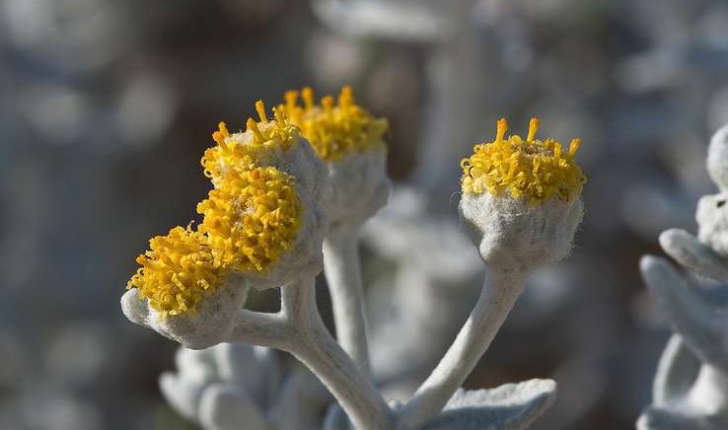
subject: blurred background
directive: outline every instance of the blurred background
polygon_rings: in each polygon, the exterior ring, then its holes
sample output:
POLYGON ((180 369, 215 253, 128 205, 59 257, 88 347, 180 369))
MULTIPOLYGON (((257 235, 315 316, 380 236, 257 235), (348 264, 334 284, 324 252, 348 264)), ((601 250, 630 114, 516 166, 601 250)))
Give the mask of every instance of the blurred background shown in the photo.
MULTIPOLYGON (((457 1, 315 0, 0 0, 0 399, 0 430, 194 429, 160 397, 157 376, 173 367, 174 343, 124 320, 118 301, 149 238, 197 218, 194 207, 210 187, 198 163, 219 120, 240 129, 258 99, 277 104, 284 91, 311 84, 320 96, 352 83, 360 104, 391 121, 389 172, 399 185, 387 210, 365 230, 362 257, 373 313, 392 313, 390 300, 400 301, 396 312, 412 343, 428 341, 417 337, 420 296, 447 310, 440 337, 445 348, 466 315, 482 280, 482 268, 471 247, 456 240, 459 163, 477 141, 491 140, 498 117, 508 117, 514 132, 525 132, 530 116, 541 117, 540 135, 561 139, 584 138, 578 159, 590 180, 585 189, 586 216, 572 258, 558 267, 539 272, 467 386, 477 388, 534 377, 554 377, 561 385, 559 401, 534 429, 630 429, 650 397, 652 376, 669 332, 641 283, 637 265, 642 253, 658 253, 657 234, 669 226, 695 230, 694 209, 699 196, 715 192, 703 165, 710 133, 728 121, 728 4, 721 0, 461 0, 457 1), (424 244, 418 252, 387 239, 391 233, 416 236, 424 244), (459 252, 438 253, 444 238, 455 242, 459 252), (428 285, 404 287, 403 271, 428 285), (443 268, 439 273, 424 273, 424 266, 443 268)), ((384 385, 402 374, 391 357, 420 357, 425 370, 441 353, 435 343, 399 352, 379 327, 373 327, 373 346, 384 385)), ((322 314, 331 318, 322 288, 322 314)))

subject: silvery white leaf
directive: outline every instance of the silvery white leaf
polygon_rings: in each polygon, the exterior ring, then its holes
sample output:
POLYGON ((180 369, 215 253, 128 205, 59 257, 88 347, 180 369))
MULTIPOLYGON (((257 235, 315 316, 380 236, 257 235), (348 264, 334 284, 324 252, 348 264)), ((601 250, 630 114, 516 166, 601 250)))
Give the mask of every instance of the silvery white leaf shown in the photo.
POLYGON ((256 404, 254 399, 243 388, 230 384, 220 383, 214 384, 205 389, 200 400, 199 419, 202 425, 208 430, 270 430, 264 414, 256 404))
POLYGON ((557 387, 555 381, 549 380, 532 379, 528 381, 515 384, 506 384, 490 390, 465 391, 460 389, 447 404, 443 412, 431 422, 424 426, 422 430, 518 430, 526 428, 550 406, 555 399, 557 387))

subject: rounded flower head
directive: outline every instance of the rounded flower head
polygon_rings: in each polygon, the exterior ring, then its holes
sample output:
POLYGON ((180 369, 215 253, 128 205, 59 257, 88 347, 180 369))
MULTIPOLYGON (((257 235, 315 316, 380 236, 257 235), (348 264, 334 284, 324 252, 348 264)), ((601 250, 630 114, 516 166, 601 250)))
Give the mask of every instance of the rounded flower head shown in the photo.
POLYGON ((165 236, 157 236, 149 240, 150 249, 137 257, 136 261, 141 267, 128 283, 127 288, 138 288, 140 296, 148 299, 150 307, 164 316, 175 315, 194 310, 205 295, 215 291, 225 274, 219 265, 214 264, 212 254, 205 235, 188 228, 175 227, 165 236))
POLYGON ((299 144, 300 138, 299 130, 280 112, 276 112, 276 119, 268 121, 263 101, 258 101, 255 106, 259 116, 260 122, 250 118, 246 122, 246 130, 231 135, 224 122, 220 122, 218 131, 214 132, 212 136, 217 145, 207 149, 201 160, 205 176, 209 177, 216 186, 227 175, 234 172, 243 172, 257 166, 264 166, 274 164, 281 159, 284 154, 299 144))
POLYGON ((217 145, 207 150, 202 160, 206 175, 210 177, 215 187, 206 199, 198 205, 198 212, 204 216, 199 229, 208 236, 214 263, 256 279, 255 288, 276 287, 291 281, 295 277, 320 270, 320 247, 325 225, 319 206, 326 170, 323 164, 316 156, 310 145, 300 134, 298 129, 281 109, 275 109, 274 119, 268 121, 264 104, 260 101, 256 103, 259 120, 248 119, 245 132, 230 134, 223 123, 213 135, 217 145))
POLYGON ((197 229, 176 227, 167 236, 154 238, 150 241, 151 249, 137 259, 141 267, 127 285, 130 290, 122 301, 124 310, 130 320, 149 327, 192 348, 209 346, 223 341, 232 329, 236 313, 243 305, 249 287, 264 288, 281 286, 301 276, 315 275, 322 267, 322 244, 326 223, 318 204, 326 170, 307 142, 281 112, 276 112, 275 119, 268 121, 261 101, 256 104, 261 121, 248 120, 246 131, 231 135, 223 123, 213 136, 217 145, 207 150, 202 160, 206 176, 211 178, 214 188, 196 209, 204 217, 197 229))
POLYGON ((461 216, 470 229, 471 237, 478 246, 482 259, 491 264, 515 264, 521 266, 531 266, 558 261, 570 253, 575 232, 582 218, 583 208, 580 197, 586 178, 573 158, 581 142, 577 139, 572 140, 568 153, 564 153, 560 143, 549 138, 544 141, 535 139, 538 123, 537 119, 531 119, 528 136, 525 140, 516 134, 506 138, 507 122, 502 118, 498 123, 496 139, 492 142, 476 145, 472 156, 463 160, 461 164, 463 169, 462 186, 463 195, 459 207, 461 216))
POLYGON ((312 89, 307 87, 301 91, 303 106, 299 105, 299 94, 296 90, 287 92, 285 96, 286 103, 280 107, 290 118, 292 123, 299 127, 302 133, 311 143, 319 157, 326 162, 336 161, 352 153, 362 153, 374 150, 385 151, 386 145, 382 139, 388 128, 388 123, 386 119, 375 117, 355 103, 352 87, 344 86, 338 98, 337 104, 331 96, 327 96, 321 99, 320 104, 316 104, 312 89))
POLYGON ((295 178, 296 185, 302 189, 303 193, 315 200, 319 200, 326 172, 325 168, 314 152, 309 142, 301 136, 299 129, 281 109, 274 109, 274 119, 268 120, 263 102, 258 100, 256 107, 259 117, 259 121, 249 118, 246 123, 246 130, 231 134, 223 122, 219 123, 218 130, 211 135, 217 144, 207 150, 201 160, 205 174, 217 188, 232 173, 243 174, 257 167, 273 167, 295 178))
POLYGON ((247 296, 248 286, 225 268, 216 266, 205 235, 187 228, 175 227, 165 236, 157 236, 150 240, 150 250, 137 258, 137 262, 142 266, 126 285, 129 290, 122 298, 122 309, 129 320, 152 329, 191 348, 205 348, 223 341, 232 330, 232 321, 236 312, 241 308, 247 296))
POLYGON ((486 192, 496 196, 507 194, 516 199, 525 198, 532 204, 539 204, 554 196, 562 200, 570 201, 580 194, 585 180, 583 173, 573 159, 580 145, 580 139, 572 139, 568 152, 564 153, 561 143, 552 139, 540 140, 534 138, 538 127, 538 120, 534 117, 530 122, 528 135, 525 141, 518 135, 512 135, 506 139, 505 134, 509 127, 505 119, 498 120, 496 139, 492 142, 476 145, 472 156, 461 161, 463 171, 462 184, 462 193, 479 194, 486 192))
POLYGON ((352 87, 346 86, 340 92, 337 103, 332 96, 323 97, 318 105, 310 88, 304 88, 300 94, 303 104, 299 104, 299 93, 295 91, 286 92, 285 103, 278 108, 291 118, 291 122, 300 128, 304 137, 309 140, 319 158, 323 160, 328 168, 328 179, 324 189, 321 203, 334 228, 341 224, 359 225, 370 217, 385 204, 390 192, 391 185, 386 173, 386 145, 383 138, 388 129, 388 123, 386 119, 375 117, 355 103, 352 87))

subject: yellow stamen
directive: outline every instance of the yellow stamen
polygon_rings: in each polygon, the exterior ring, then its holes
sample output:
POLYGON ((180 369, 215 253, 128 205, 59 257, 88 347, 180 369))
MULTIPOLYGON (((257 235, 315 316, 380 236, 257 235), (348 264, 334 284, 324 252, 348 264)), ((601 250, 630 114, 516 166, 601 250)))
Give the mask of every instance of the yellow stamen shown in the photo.
POLYGON ((573 158, 578 150, 581 144, 581 139, 576 138, 571 140, 569 148, 568 155, 571 158, 573 158))
POLYGON ((502 118, 498 120, 497 125, 497 130, 495 142, 500 142, 502 141, 505 134, 508 129, 508 124, 506 118, 502 118))
POLYGON ((330 115, 333 111, 334 101, 333 97, 329 96, 326 96, 321 99, 321 104, 325 112, 330 115))
POLYGON ((275 108, 273 109, 275 121, 281 124, 285 122, 286 120, 285 114, 284 114, 282 109, 275 108))
POLYGON ((260 130, 256 121, 249 117, 246 123, 246 126, 248 130, 252 131, 256 143, 261 143, 266 141, 267 139, 264 134, 260 130))
POLYGON ((529 129, 527 137, 527 142, 531 142, 534 140, 539 124, 539 120, 536 118, 531 118, 530 122, 529 123, 529 129))
POLYGON ((297 103, 299 95, 298 91, 292 90, 285 92, 285 97, 286 107, 291 108, 297 105, 297 103))
POLYGON ((338 102, 339 106, 344 107, 348 107, 354 105, 355 103, 352 86, 347 85, 342 88, 339 97, 338 102))
POLYGON ((229 135, 229 133, 224 122, 220 122, 218 125, 219 130, 212 134, 213 139, 223 150, 227 151, 228 149, 225 140, 229 135))
POLYGON ((310 87, 304 87, 302 90, 302 96, 304 101, 305 107, 308 110, 313 108, 315 103, 313 91, 310 87))
POLYGON ((265 106, 262 100, 258 100, 255 104, 255 108, 257 113, 259 117, 259 121, 262 122, 267 122, 267 118, 266 113, 265 106))

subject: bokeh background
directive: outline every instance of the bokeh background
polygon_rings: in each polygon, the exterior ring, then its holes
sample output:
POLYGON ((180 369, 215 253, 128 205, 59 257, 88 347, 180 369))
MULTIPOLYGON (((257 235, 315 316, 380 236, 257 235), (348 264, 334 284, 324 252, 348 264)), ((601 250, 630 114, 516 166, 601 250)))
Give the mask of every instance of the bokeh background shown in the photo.
MULTIPOLYGON (((493 137, 497 117, 506 116, 516 130, 525 131, 530 116, 540 116, 543 136, 584 138, 579 158, 590 180, 584 192, 587 213, 573 257, 561 266, 540 273, 531 293, 520 303, 467 386, 480 387, 532 377, 555 377, 564 387, 558 404, 534 429, 630 429, 648 400, 655 366, 669 333, 640 280, 637 263, 642 253, 658 253, 657 234, 668 226, 695 230, 694 207, 700 195, 715 192, 703 167, 710 133, 728 121, 728 4, 721 0, 482 0, 478 1, 294 0, 0 0, 0 357, 0 429, 13 430, 193 429, 166 404, 156 387, 159 373, 173 368, 174 344, 125 320, 117 302, 149 237, 196 219, 195 205, 210 188, 198 162, 218 121, 225 120, 232 129, 241 128, 259 98, 272 105, 286 90, 311 84, 319 94, 337 92, 342 84, 352 84, 362 105, 391 121, 389 172, 398 183, 410 186, 425 201, 414 209, 399 201, 413 223, 456 218, 458 164, 475 142, 493 137)), ((367 233, 363 253, 367 285, 386 285, 398 264, 396 253, 382 253, 376 244, 379 230, 367 233)), ((321 312, 329 318, 324 289, 321 312)))

